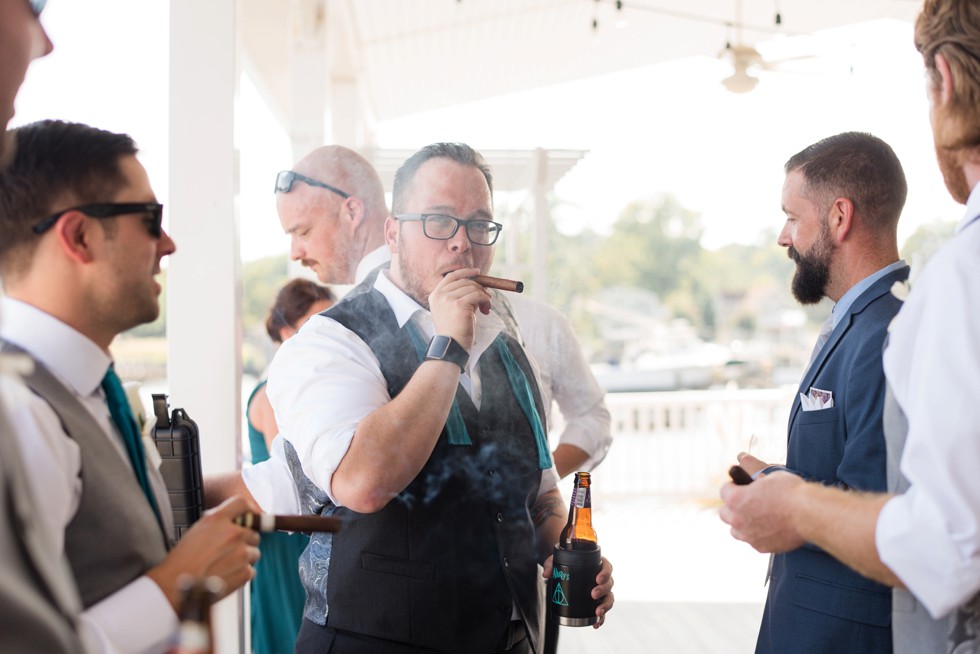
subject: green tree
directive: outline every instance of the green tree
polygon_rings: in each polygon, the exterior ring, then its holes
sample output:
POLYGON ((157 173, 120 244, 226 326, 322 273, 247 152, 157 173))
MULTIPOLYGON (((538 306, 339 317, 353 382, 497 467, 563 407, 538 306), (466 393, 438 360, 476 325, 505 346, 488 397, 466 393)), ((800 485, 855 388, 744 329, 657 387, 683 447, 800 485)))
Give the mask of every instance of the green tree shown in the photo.
POLYGON ((596 253, 596 271, 601 279, 617 280, 619 285, 632 285, 652 291, 665 298, 681 286, 684 280, 689 278, 698 255, 703 250, 700 242, 702 231, 699 215, 681 206, 673 196, 667 195, 656 201, 638 201, 627 206, 613 225, 611 234, 599 244, 596 253))
POLYGON ((277 255, 256 260, 245 264, 243 268, 243 291, 242 312, 243 328, 246 333, 252 332, 256 327, 260 327, 264 324, 269 308, 272 304, 278 291, 288 280, 288 260, 286 255, 277 255))
POLYGON ((905 242, 901 250, 901 256, 913 267, 913 275, 918 273, 933 254, 947 241, 953 236, 957 223, 950 221, 936 220, 932 222, 921 225, 905 242))

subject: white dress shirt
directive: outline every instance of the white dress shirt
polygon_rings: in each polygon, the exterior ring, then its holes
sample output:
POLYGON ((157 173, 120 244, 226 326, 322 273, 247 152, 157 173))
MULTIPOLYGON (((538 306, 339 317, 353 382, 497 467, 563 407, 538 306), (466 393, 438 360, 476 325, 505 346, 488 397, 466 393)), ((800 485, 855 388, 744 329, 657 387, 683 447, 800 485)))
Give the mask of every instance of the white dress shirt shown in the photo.
POLYGON ((373 269, 391 260, 391 253, 386 243, 385 244, 368 253, 359 261, 355 271, 355 284, 358 284, 364 280, 373 269))
MULTIPOLYGON (((281 346, 271 365, 267 390, 281 434, 296 450, 306 475, 330 496, 331 501, 340 506, 331 489, 332 475, 345 455, 359 423, 363 418, 391 401, 377 357, 363 340, 334 320, 317 315, 312 317, 299 331, 281 346)), ((475 338, 466 369, 459 381, 479 409, 481 396, 479 359, 503 328, 499 317, 477 312, 475 338)), ((374 288, 387 298, 400 328, 411 319, 425 342, 435 334, 431 314, 394 285, 384 270, 377 278, 374 288)), ((552 467, 542 475, 540 494, 557 487, 557 475, 552 467)))
POLYGON ((958 226, 954 237, 932 257, 914 284, 908 298, 891 326, 889 343, 883 357, 885 375, 908 421, 908 435, 899 467, 911 484, 907 492, 888 501, 878 519, 875 539, 880 558, 897 575, 934 618, 943 617, 980 591, 980 219, 980 185, 976 186, 969 197, 966 216, 958 226))
MULTIPOLYGON (((41 516, 52 539, 52 556, 64 556, 64 532, 78 509, 82 488, 80 473, 81 462, 78 444, 64 432, 60 420, 48 404, 22 384, 0 381, 5 411, 16 432, 35 497, 44 509, 41 516)), ((3 318, 0 334, 8 341, 29 352, 48 368, 90 413, 115 445, 120 456, 130 466, 124 446, 111 424, 111 418, 100 384, 111 362, 110 357, 94 343, 72 328, 30 305, 4 297, 0 302, 0 314, 3 318)), ((83 612, 80 626, 87 646, 94 651, 136 653, 165 651, 178 625, 177 617, 161 589, 147 577, 141 577, 83 612)))
POLYGON ((610 414, 604 402, 605 393, 594 377, 584 356, 580 345, 568 321, 560 312, 546 304, 517 294, 511 294, 507 297, 528 353, 535 361, 540 377, 542 394, 550 428, 552 403, 557 403, 564 426, 559 438, 559 444, 573 445, 586 452, 590 457, 578 469, 589 471, 596 467, 605 457, 612 441, 610 414))

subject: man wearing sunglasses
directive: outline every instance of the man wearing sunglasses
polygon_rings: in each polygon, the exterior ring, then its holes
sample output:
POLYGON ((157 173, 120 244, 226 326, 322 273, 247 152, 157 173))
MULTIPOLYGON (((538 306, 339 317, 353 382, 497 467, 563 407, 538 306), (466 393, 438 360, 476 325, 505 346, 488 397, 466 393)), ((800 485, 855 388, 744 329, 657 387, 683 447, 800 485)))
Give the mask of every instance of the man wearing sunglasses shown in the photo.
MULTIPOLYGON (((395 175, 392 216, 385 223, 385 239, 392 254, 391 267, 359 287, 323 315, 315 316, 279 350, 270 369, 269 393, 305 512, 350 516, 349 527, 334 535, 314 535, 300 563, 308 599, 297 652, 540 651, 536 562, 546 563, 565 518, 542 422, 544 411, 534 374, 524 352, 491 311, 492 295, 469 277, 488 272, 501 225, 493 220, 491 173, 480 155, 464 144, 429 145, 408 159, 395 175)), ((598 578, 599 622, 613 605, 611 568, 606 562, 598 578)))
POLYGON ((205 516, 174 547, 171 510, 162 478, 144 446, 113 365, 109 347, 117 334, 157 318, 160 287, 156 280, 162 258, 176 251, 174 243, 161 225, 162 213, 131 138, 73 123, 42 121, 13 130, 15 149, 9 168, 0 176, 0 274, 7 296, 0 301, 4 320, 1 331, 5 352, 22 355, 34 369, 22 376, 30 391, 7 401, 35 495, 44 509, 38 514, 51 534, 50 551, 66 554, 81 597, 83 632, 97 635, 96 650, 126 652, 165 651, 177 627, 178 577, 220 576, 228 594, 252 578, 259 536, 231 521, 252 506, 235 497, 205 516))

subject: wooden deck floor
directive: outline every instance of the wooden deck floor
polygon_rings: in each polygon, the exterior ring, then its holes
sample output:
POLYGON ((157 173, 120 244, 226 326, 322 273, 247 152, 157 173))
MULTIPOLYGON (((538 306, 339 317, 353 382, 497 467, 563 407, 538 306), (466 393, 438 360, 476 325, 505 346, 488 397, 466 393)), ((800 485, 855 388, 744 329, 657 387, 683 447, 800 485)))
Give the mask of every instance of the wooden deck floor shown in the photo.
POLYGON ((558 654, 753 654, 763 606, 759 604, 735 603, 675 603, 618 601, 604 626, 597 630, 589 628, 562 628, 559 640, 558 654))

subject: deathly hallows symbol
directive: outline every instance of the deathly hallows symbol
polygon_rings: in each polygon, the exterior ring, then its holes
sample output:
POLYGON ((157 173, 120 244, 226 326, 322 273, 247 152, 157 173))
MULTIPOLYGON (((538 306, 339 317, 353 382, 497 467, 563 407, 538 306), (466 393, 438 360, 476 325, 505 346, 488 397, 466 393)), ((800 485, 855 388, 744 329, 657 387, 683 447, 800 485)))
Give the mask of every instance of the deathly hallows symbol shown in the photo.
POLYGON ((564 606, 569 606, 567 599, 563 591, 562 585, 560 583, 555 585, 555 590, 552 597, 552 602, 559 605, 564 606))

